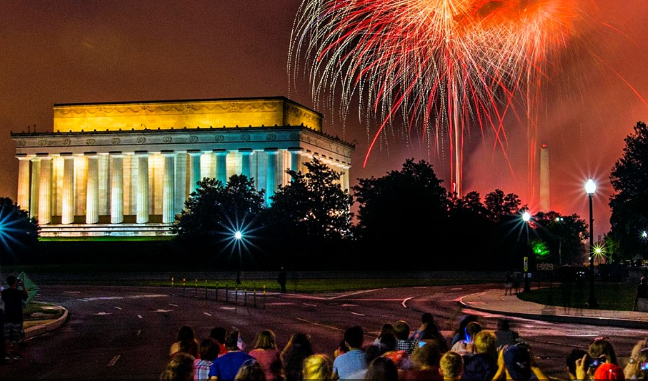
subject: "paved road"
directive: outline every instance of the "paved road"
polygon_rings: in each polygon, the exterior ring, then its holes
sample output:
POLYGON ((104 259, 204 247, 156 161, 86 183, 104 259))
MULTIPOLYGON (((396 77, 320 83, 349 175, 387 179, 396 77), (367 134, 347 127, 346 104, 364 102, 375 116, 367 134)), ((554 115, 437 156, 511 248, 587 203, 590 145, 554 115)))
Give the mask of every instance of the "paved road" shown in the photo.
MULTIPOLYGON (((255 333, 266 328, 274 330, 282 348, 292 332, 303 331, 310 334, 316 351, 332 354, 346 327, 357 324, 367 329, 367 342, 372 340, 383 323, 404 319, 414 328, 419 324, 421 312, 429 311, 434 314, 444 334, 449 338, 463 313, 476 313, 486 328, 494 328, 498 315, 465 309, 457 301, 463 296, 480 292, 501 285, 471 285, 463 287, 427 287, 383 289, 341 294, 319 295, 268 294, 264 309, 244 307, 227 303, 177 295, 169 288, 93 287, 81 286, 47 286, 42 288, 37 299, 62 305, 70 311, 69 321, 59 329, 30 339, 26 358, 0 369, 0 379, 61 379, 65 378, 110 379, 124 378, 157 379, 168 358, 168 349, 181 325, 192 325, 200 338, 205 338, 214 326, 239 327, 247 344, 252 346, 255 333)), ((512 325, 532 347, 542 367, 553 379, 565 379, 564 359, 572 347, 586 348, 592 338, 599 335, 610 336, 621 359, 627 355, 637 339, 648 336, 648 330, 546 322, 515 318, 512 325)))

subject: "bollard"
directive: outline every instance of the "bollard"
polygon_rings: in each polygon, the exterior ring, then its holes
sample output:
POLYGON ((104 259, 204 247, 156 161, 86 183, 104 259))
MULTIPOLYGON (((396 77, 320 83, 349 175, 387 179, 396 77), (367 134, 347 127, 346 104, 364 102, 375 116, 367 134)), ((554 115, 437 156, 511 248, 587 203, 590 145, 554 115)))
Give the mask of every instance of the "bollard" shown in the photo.
POLYGON ((247 306, 247 289, 244 289, 244 300, 243 305, 246 306, 247 306))
POLYGON ((186 278, 183 278, 183 296, 186 297, 186 278))
POLYGON ((238 304, 238 286, 239 285, 235 286, 235 304, 239 305, 238 304))

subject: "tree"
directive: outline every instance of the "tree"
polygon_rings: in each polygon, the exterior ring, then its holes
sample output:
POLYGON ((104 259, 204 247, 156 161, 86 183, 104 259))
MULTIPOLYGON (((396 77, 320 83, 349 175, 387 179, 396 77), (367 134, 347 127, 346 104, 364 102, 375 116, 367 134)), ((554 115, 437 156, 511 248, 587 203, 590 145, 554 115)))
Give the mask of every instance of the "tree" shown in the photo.
POLYGON ((275 252, 283 263, 290 263, 294 267, 314 266, 320 270, 327 264, 332 264, 332 254, 341 252, 345 244, 351 237, 352 219, 353 215, 351 211, 353 199, 348 190, 343 190, 340 183, 341 172, 336 172, 316 158, 304 164, 306 173, 289 170, 285 172, 291 176, 291 182, 279 188, 271 198, 271 203, 265 214, 264 220, 266 224, 265 235, 275 243, 275 252))
POLYGON ((513 215, 517 215, 520 211, 521 199, 520 201, 519 196, 513 193, 509 193, 505 195, 503 191, 497 188, 496 190, 487 194, 485 198, 485 206, 488 211, 489 218, 494 222, 499 222, 504 217, 508 217, 513 215))
POLYGON ((177 234, 177 239, 184 244, 206 247, 221 244, 227 245, 228 239, 238 230, 249 229, 253 223, 261 223, 258 219, 265 207, 264 190, 257 191, 252 180, 243 175, 232 175, 225 186, 221 181, 210 178, 205 178, 199 182, 197 190, 190 195, 180 216, 177 216, 172 227, 172 231, 177 234))
POLYGON ((2 244, 2 249, 1 253, 7 254, 0 257, 1 264, 20 263, 20 254, 26 253, 37 243, 40 232, 40 226, 35 218, 30 218, 28 212, 22 209, 8 197, 0 197, 0 240, 2 244))
MULTIPOLYGON (((359 205, 358 214, 357 234, 366 246, 368 251, 367 255, 372 257, 376 250, 384 251, 389 248, 398 253, 406 253, 402 260, 415 261, 438 251, 438 247, 443 247, 448 218, 449 202, 447 191, 441 185, 442 181, 438 179, 431 164, 422 160, 417 163, 407 158, 400 171, 392 171, 380 178, 359 179, 359 183, 354 188, 354 194, 359 205)), ((390 266, 398 266, 401 262, 391 262, 390 266)))
POLYGON ((267 221, 282 231, 277 233, 286 236, 308 237, 308 239, 317 239, 336 240, 350 237, 353 215, 351 211, 353 199, 348 190, 343 190, 340 183, 341 172, 336 172, 316 158, 303 164, 307 169, 307 173, 298 172, 291 170, 286 171, 290 176, 292 181, 284 186, 280 186, 276 193, 271 197, 272 202, 267 212, 268 216, 267 221))
POLYGON ((623 156, 615 162, 610 176, 610 180, 615 192, 609 202, 612 212, 610 220, 611 226, 611 236, 619 245, 619 254, 624 258, 629 259, 638 254, 647 255, 642 246, 641 233, 648 229, 648 126, 643 122, 638 122, 634 128, 634 132, 624 139, 626 145, 623 150, 623 156))

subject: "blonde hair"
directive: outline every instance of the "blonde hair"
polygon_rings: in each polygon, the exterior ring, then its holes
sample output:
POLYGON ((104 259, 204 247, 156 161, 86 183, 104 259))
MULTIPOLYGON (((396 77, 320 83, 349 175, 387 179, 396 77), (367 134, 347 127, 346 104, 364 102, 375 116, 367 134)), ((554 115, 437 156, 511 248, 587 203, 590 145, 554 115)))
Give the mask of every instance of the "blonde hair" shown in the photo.
POLYGON ((440 368, 442 372, 444 378, 459 378, 463 372, 463 360, 460 354, 453 351, 449 351, 444 353, 440 360, 440 368))
POLYGON ((474 339, 474 343, 475 353, 481 354, 482 353, 487 353, 496 356, 497 352, 496 343, 497 339, 496 335, 493 331, 489 330, 482 330, 475 335, 474 339))
POLYGON ((317 380, 331 380, 333 375, 333 362, 330 356, 323 354, 313 354, 304 359, 302 372, 304 380, 308 379, 317 380))

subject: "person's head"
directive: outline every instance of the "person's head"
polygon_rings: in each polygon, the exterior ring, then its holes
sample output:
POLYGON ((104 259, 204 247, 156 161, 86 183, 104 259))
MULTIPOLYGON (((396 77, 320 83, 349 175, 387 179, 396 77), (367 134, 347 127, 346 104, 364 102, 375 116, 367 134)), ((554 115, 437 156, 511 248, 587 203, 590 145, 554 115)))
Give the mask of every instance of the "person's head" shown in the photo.
POLYGON ((182 381, 193 380, 194 374, 194 367, 193 365, 195 358, 187 353, 180 352, 174 355, 167 364, 166 368, 163 371, 160 376, 160 380, 169 381, 182 381))
POLYGON ((497 321, 497 329, 501 331, 508 331, 510 328, 510 324, 508 320, 503 318, 497 321))
POLYGON ((641 277, 640 282, 640 284, 645 285, 646 285, 648 281, 645 277, 641 277))
MULTIPOLYGON (((627 363, 624 368, 625 379, 631 379, 633 376, 637 378, 640 376, 635 376, 635 374, 638 374, 638 371, 641 365, 640 352, 648 347, 648 337, 647 339, 643 339, 636 342, 632 349, 627 363)), ((648 377, 644 378, 648 379, 648 377)))
POLYGON ((277 349, 276 341, 276 337, 273 331, 267 329, 259 332, 254 346, 255 349, 277 349))
POLYGON ((523 345, 511 345, 504 349, 504 364, 507 372, 511 379, 516 380, 526 380, 530 379, 532 373, 531 366, 531 358, 530 353, 527 347, 523 345))
POLYGON ((299 332, 292 335, 287 345, 290 350, 302 353, 313 354, 312 348, 312 344, 308 335, 302 332, 299 332))
POLYGON ((234 380, 257 381, 265 381, 266 377, 264 372, 260 364, 256 359, 252 358, 245 361, 240 367, 234 379, 234 380))
POLYGON ((224 328, 220 327, 216 327, 211 330, 210 334, 210 338, 214 341, 215 341, 219 344, 224 344, 225 340, 226 331, 224 328))
POLYGON ((433 367, 438 367, 440 362, 441 354, 438 343, 432 340, 421 347, 415 348, 411 355, 411 359, 414 366, 420 369, 429 369, 433 367))
POLYGON ((612 345, 607 338, 597 337, 591 343, 588 350, 590 357, 594 358, 598 358, 605 355, 606 362, 617 364, 617 357, 614 349, 612 345))
POLYGON ((379 340, 380 344, 384 346, 386 352, 387 351, 392 351, 396 350, 397 344, 397 339, 394 333, 390 334, 385 334, 380 336, 379 340))
POLYGON ((444 379, 456 379, 460 378, 463 372, 463 360, 460 354, 453 351, 449 351, 444 353, 440 359, 440 363, 439 368, 440 372, 444 379))
POLYGON ((465 341, 468 342, 473 342, 474 339, 477 333, 479 333, 482 329, 481 325, 477 322, 471 322, 466 325, 465 330, 465 341))
POLYGON ((304 380, 331 380, 333 376, 333 360, 328 355, 319 353, 311 355, 304 360, 302 373, 304 380))
POLYGON ((17 283, 17 277, 13 274, 9 274, 7 277, 7 284, 11 287, 15 286, 17 283))
POLYGON ((430 313, 427 312, 422 314, 421 319, 422 324, 434 324, 434 316, 430 313))
POLYGON ((402 340, 407 340, 409 337, 410 331, 410 327, 408 323, 404 320, 399 320, 394 323, 394 332, 396 336, 397 339, 402 340))
POLYGON ((238 329, 233 327, 231 329, 227 331, 225 336, 224 343, 226 347, 229 351, 235 351, 239 349, 238 346, 238 341, 240 333, 238 329))
POLYGON ((632 354, 628 361, 628 364, 624 370, 624 375, 626 379, 648 379, 648 348, 645 347, 645 342, 642 343, 643 347, 637 352, 632 354))
POLYGON ((576 360, 580 359, 589 354, 585 350, 574 348, 566 358, 566 363, 569 375, 572 380, 576 379, 576 360))
POLYGON ((477 316, 473 315, 465 315, 461 320, 457 331, 460 335, 464 335, 464 330, 467 324, 471 322, 475 322, 478 320, 477 316))
POLYGON ((358 349, 362 347, 364 340, 364 332, 361 326, 353 326, 346 329, 344 335, 344 339, 350 349, 358 349))
POLYGON ((212 361, 218 357, 220 351, 220 347, 210 339, 204 339, 200 342, 199 349, 200 358, 203 360, 212 361))
POLYGON ((180 327, 177 334, 177 341, 182 342, 190 342, 195 340, 196 336, 195 331, 191 326, 186 326, 186 325, 180 327))
POLYGON ((607 362, 597 367, 593 377, 594 380, 624 380, 625 378, 623 371, 620 367, 612 363, 607 362))
POLYGON ((394 328, 393 324, 389 323, 385 323, 381 328, 380 332, 378 336, 379 337, 383 335, 384 334, 393 334, 394 332, 394 328))
POLYGON ((475 334, 474 339, 474 345, 475 353, 484 353, 489 354, 496 358, 497 354, 497 350, 496 343, 497 339, 496 335, 493 331, 489 330, 482 330, 475 334))
POLYGON ((364 378, 366 380, 390 380, 397 381, 399 378, 398 370, 397 367, 392 360, 386 357, 380 356, 371 361, 368 366, 364 378))

